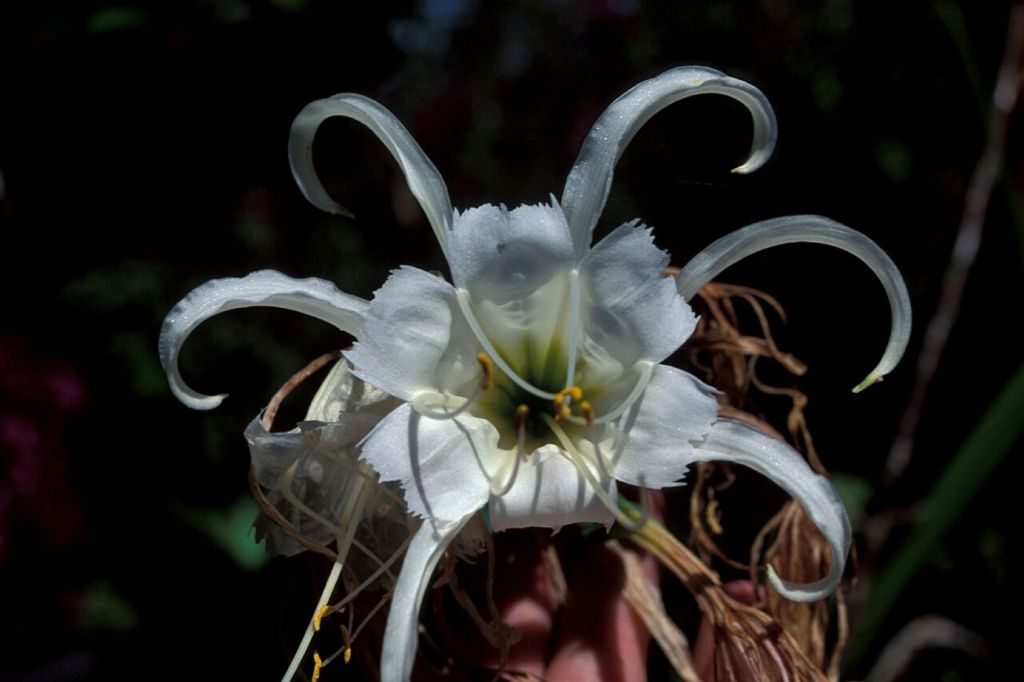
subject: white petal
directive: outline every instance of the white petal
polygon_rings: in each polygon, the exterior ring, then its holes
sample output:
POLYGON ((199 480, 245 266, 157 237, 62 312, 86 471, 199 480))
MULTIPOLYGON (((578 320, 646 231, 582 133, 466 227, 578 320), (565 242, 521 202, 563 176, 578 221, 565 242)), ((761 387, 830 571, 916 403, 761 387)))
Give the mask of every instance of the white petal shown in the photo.
MULTIPOLYGON (((375 477, 367 464, 358 462, 356 444, 375 424, 364 415, 353 415, 342 423, 328 424, 305 422, 298 428, 285 432, 267 432, 259 416, 251 422, 244 434, 249 446, 253 473, 261 487, 266 489, 266 498, 282 516, 296 526, 305 538, 317 543, 326 544, 336 539, 348 502, 367 486, 375 486, 375 477)), ((270 553, 291 556, 307 549, 272 522, 262 517, 256 521, 256 540, 267 539, 267 548, 270 553)))
POLYGON ((345 356, 354 366, 353 373, 362 380, 404 400, 410 400, 421 391, 450 391, 478 371, 475 341, 458 308, 453 287, 438 277, 413 267, 403 267, 391 273, 383 286, 376 292, 367 312, 363 332, 352 350, 346 352, 345 356))
POLYGON ((540 384, 547 390, 561 388, 566 374, 568 327, 570 316, 570 271, 574 264, 567 224, 559 207, 546 205, 518 207, 512 211, 489 205, 468 210, 456 216, 452 234, 450 264, 455 285, 468 293, 472 313, 485 336, 513 372, 526 374, 525 380, 540 384), (560 338, 563 344, 552 349, 553 341, 560 338))
POLYGON ((421 416, 407 404, 403 404, 387 416, 367 438, 363 446, 363 459, 377 471, 383 481, 399 481, 411 514, 430 519, 427 524, 457 520, 483 506, 489 497, 491 472, 500 467, 500 461, 496 461, 498 433, 488 421, 467 415, 452 419, 433 419, 421 416))
POLYGON ((337 116, 353 119, 369 128, 382 142, 398 163, 407 180, 411 192, 421 205, 446 256, 448 252, 448 233, 453 212, 446 186, 439 172, 407 130, 392 113, 375 101, 360 95, 345 93, 310 103, 298 115, 292 125, 289 141, 289 158, 294 178, 307 199, 317 207, 329 212, 348 214, 346 210, 334 201, 326 191, 318 178, 313 161, 312 147, 317 129, 326 119, 337 116))
POLYGON ((627 438, 626 444, 614 464, 614 474, 617 479, 631 484, 654 488, 671 487, 680 483, 688 466, 701 457, 691 443, 705 437, 717 417, 718 405, 713 396, 714 390, 684 371, 660 364, 655 370, 645 392, 623 418, 622 428, 627 438))
POLYGON ((851 541, 851 527, 846 511, 837 493, 827 478, 814 472, 800 455, 784 442, 768 436, 746 424, 735 420, 721 419, 714 423, 706 439, 698 444, 699 460, 735 462, 751 468, 769 478, 796 499, 824 536, 831 550, 831 563, 828 575, 817 581, 805 584, 793 583, 780 579, 769 566, 768 578, 779 593, 790 600, 805 602, 823 599, 833 592, 842 576, 851 541))
POLYGON ((581 260, 590 244, 594 227, 604 207, 611 185, 614 168, 625 148, 639 129, 653 116, 672 103, 696 94, 721 94, 737 100, 751 112, 754 126, 752 150, 746 162, 733 171, 740 173, 753 172, 769 158, 774 147, 777 135, 775 116, 767 100, 759 90, 748 84, 706 67, 682 67, 667 71, 632 88, 613 102, 593 126, 568 177, 562 197, 562 205, 569 223, 577 261, 581 260))
MULTIPOLYGON (((501 497, 491 499, 489 508, 491 524, 495 531, 528 527, 549 527, 557 530, 568 524, 586 522, 609 524, 614 518, 613 513, 605 506, 570 460, 553 445, 547 445, 531 453, 521 465, 515 482, 510 491, 501 497)), ((609 498, 615 499, 617 492, 614 478, 603 481, 609 498)), ((599 471, 591 466, 596 479, 601 480, 599 471)))
POLYGON ((340 422, 355 414, 372 415, 378 421, 398 405, 397 401, 379 388, 368 384, 353 375, 351 364, 346 360, 342 359, 337 361, 321 384, 310 403, 305 417, 307 421, 332 422, 340 422))
MULTIPOLYGON (((365 462, 359 462, 359 443, 381 420, 399 404, 396 399, 352 376, 348 362, 337 361, 311 401, 306 420, 288 432, 270 432, 264 426, 262 414, 251 422, 244 434, 249 446, 253 476, 265 492, 266 499, 309 540, 325 545, 336 539, 350 500, 365 488, 379 498, 387 495, 377 483, 377 476, 365 462)), ((290 556, 308 549, 262 514, 255 524, 257 541, 266 537, 268 552, 290 556)), ((388 517, 401 519, 405 506, 385 502, 370 506, 376 511, 366 516, 383 517, 385 508, 393 511, 388 517)), ((369 542, 368 533, 363 533, 363 543, 369 542)))
POLYGON ((210 396, 199 393, 188 387, 180 375, 178 367, 178 354, 189 334, 202 322, 219 313, 234 309, 259 306, 276 307, 303 313, 324 321, 353 336, 360 335, 369 303, 363 299, 342 293, 332 283, 315 278, 295 279, 272 270, 263 270, 244 277, 213 280, 194 289, 173 308, 164 320, 159 339, 159 352, 162 364, 167 374, 172 393, 186 405, 195 409, 211 409, 219 405, 226 395, 210 396))
POLYGON ((737 230, 716 241, 695 256, 681 271, 677 279, 680 293, 689 301, 701 287, 731 265, 752 254, 777 245, 806 242, 823 244, 839 248, 852 254, 864 262, 879 279, 888 298, 891 312, 891 328, 888 343, 878 364, 853 391, 858 392, 880 380, 896 366, 905 351, 911 332, 911 306, 908 291, 897 267, 885 252, 873 241, 863 234, 844 225, 820 216, 804 215, 785 217, 759 222, 737 230))
POLYGON ((455 521, 435 524, 423 523, 413 537, 406 554, 389 609, 383 644, 383 654, 381 658, 381 682, 408 682, 412 672, 418 646, 418 624, 420 607, 436 566, 448 545, 458 534, 473 515, 469 514, 455 521))
POLYGON ((615 350, 614 355, 627 367, 640 359, 657 363, 669 356, 692 334, 696 326, 696 317, 683 298, 679 295, 672 279, 663 277, 662 273, 669 260, 668 254, 654 246, 651 230, 634 222, 620 226, 601 241, 588 253, 581 264, 581 288, 585 295, 583 314, 588 335, 600 346, 615 350))
POLYGON ((480 297, 502 296, 517 297, 536 288, 551 277, 553 271, 568 269, 573 265, 573 249, 564 215, 560 207, 547 205, 521 206, 509 211, 503 207, 486 205, 456 213, 451 235, 452 254, 449 261, 454 284, 480 297), (505 293, 510 288, 514 293, 505 293))

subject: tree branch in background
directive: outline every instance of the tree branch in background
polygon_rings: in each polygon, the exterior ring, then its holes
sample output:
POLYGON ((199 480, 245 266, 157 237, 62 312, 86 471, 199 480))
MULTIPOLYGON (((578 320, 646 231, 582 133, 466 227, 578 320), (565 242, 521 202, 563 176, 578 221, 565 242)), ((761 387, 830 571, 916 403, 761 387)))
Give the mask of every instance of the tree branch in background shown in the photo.
POLYGON ((1003 166, 1007 133, 1010 118, 1017 103, 1022 76, 1022 59, 1024 55, 1024 3, 1014 2, 1010 11, 1006 45, 993 94, 986 141, 966 193, 964 210, 936 309, 928 323, 917 362, 914 388, 902 417, 898 433, 891 448, 883 474, 883 479, 887 486, 898 480, 909 464, 925 401, 958 313, 966 283, 980 247, 984 224, 992 193, 1003 166))

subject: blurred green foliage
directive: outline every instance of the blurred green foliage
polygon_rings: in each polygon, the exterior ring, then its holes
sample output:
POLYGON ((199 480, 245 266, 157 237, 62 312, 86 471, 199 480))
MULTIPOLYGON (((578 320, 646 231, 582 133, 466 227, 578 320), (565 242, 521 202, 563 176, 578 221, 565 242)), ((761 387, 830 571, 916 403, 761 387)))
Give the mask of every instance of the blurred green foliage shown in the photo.
POLYGON ((253 529, 253 520, 257 517, 258 508, 256 502, 250 497, 243 497, 238 499, 227 509, 217 508, 183 508, 177 512, 192 525, 206 536, 232 559, 241 570, 254 571, 263 567, 269 559, 263 545, 256 542, 253 529))

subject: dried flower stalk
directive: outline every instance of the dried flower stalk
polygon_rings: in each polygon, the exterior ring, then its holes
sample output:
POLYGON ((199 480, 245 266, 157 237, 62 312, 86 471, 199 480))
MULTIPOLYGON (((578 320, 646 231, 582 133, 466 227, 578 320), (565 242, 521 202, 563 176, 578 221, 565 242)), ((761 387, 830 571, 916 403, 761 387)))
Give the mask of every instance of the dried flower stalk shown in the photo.
MULTIPOLYGON (((714 662, 715 678, 719 680, 773 682, 824 682, 827 678, 805 654, 796 640, 773 618, 755 607, 746 605, 729 596, 716 573, 711 570, 690 550, 681 543, 659 523, 648 516, 639 529, 629 534, 630 541, 654 556, 667 568, 675 574, 694 597, 703 613, 715 630, 714 662)), ((639 523, 645 517, 636 507, 622 502, 622 510, 639 523)))

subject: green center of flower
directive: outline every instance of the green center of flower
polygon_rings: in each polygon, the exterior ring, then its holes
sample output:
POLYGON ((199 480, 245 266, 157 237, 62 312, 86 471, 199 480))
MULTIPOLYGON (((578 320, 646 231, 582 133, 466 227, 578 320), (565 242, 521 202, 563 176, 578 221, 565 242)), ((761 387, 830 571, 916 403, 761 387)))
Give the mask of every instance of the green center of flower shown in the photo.
POLYGON ((506 449, 524 447, 527 453, 547 444, 558 444, 557 440, 544 415, 555 419, 570 436, 574 436, 594 418, 593 406, 585 398, 585 390, 578 386, 560 388, 552 381, 561 374, 551 361, 555 354, 549 354, 548 362, 541 363, 543 378, 547 381, 541 381, 530 372, 524 372, 522 376, 532 384, 555 396, 551 400, 524 389, 499 369, 495 369, 489 356, 481 351, 477 358, 481 366, 480 392, 471 408, 471 412, 490 421, 499 431, 499 447, 506 449))

